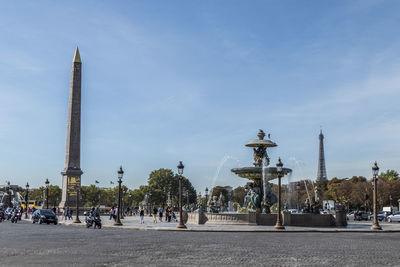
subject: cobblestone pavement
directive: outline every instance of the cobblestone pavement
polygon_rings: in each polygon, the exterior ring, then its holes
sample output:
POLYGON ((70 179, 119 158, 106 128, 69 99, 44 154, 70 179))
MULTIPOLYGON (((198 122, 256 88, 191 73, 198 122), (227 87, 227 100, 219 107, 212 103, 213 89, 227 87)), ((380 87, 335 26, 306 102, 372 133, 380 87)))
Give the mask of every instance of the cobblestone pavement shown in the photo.
POLYGON ((134 230, 107 228, 99 230, 63 225, 41 225, 22 222, 15 224, 4 222, 0 224, 1 241, 0 248, 0 266, 154 266, 206 266, 339 266, 381 266, 386 265, 399 266, 400 260, 398 249, 400 242, 400 233, 292 233, 288 232, 282 233, 251 233, 243 232, 239 233, 152 231, 134 230))

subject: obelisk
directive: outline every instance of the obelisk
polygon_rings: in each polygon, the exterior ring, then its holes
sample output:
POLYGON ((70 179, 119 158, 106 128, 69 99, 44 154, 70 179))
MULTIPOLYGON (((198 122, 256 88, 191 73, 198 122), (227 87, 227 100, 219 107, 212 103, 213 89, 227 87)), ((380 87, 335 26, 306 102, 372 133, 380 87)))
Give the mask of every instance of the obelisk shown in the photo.
POLYGON ((75 207, 76 203, 76 196, 78 189, 80 191, 82 170, 80 168, 80 152, 81 120, 81 70, 82 64, 78 48, 77 46, 72 64, 70 88, 68 111, 67 131, 66 140, 66 149, 64 169, 61 173, 63 178, 62 185, 62 199, 60 205, 61 208, 68 207, 75 207))

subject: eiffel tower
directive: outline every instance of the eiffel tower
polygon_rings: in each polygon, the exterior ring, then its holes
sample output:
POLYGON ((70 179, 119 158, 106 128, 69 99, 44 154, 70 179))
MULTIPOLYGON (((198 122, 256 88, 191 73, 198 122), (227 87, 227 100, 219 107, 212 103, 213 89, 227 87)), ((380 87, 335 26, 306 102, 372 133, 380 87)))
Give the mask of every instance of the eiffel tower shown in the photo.
POLYGON ((324 147, 323 143, 324 135, 323 136, 322 131, 321 129, 319 136, 319 155, 318 166, 317 181, 323 181, 327 180, 326 167, 325 162, 324 151, 324 147))

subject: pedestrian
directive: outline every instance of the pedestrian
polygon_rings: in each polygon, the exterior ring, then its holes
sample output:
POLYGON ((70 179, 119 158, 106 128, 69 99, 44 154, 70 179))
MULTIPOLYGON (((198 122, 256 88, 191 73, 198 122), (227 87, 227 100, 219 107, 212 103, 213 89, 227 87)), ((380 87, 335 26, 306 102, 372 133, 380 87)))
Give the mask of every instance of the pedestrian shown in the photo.
POLYGON ((68 215, 70 220, 72 220, 72 218, 73 210, 71 209, 69 209, 69 215, 68 215))
POLYGON ((163 214, 163 208, 160 206, 158 210, 159 214, 159 221, 162 222, 163 214))
POLYGON ((171 213, 172 209, 169 205, 166 209, 166 220, 167 222, 171 222, 171 213))
POLYGON ((156 207, 154 207, 153 210, 153 222, 156 223, 157 223, 157 215, 158 211, 156 207))
POLYGON ((119 212, 118 207, 116 208, 114 208, 114 212, 113 215, 114 221, 116 221, 118 212, 119 212))
POLYGON ((109 216, 110 214, 109 219, 110 221, 114 216, 114 206, 111 206, 111 208, 109 212, 109 216))
POLYGON ((64 209, 63 211, 64 219, 65 220, 69 219, 69 207, 65 208, 64 209))
POLYGON ((143 206, 140 210, 140 220, 141 224, 144 224, 144 211, 143 206))

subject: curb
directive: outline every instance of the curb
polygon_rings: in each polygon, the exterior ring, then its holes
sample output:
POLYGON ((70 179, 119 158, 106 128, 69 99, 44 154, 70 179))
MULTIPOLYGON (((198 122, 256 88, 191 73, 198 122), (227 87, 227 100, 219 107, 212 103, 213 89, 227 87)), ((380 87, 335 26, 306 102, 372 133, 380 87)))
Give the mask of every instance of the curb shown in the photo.
MULTIPOLYGON (((372 230, 362 229, 358 230, 352 229, 334 229, 330 230, 326 229, 290 229, 286 230, 264 229, 194 229, 189 227, 185 229, 173 228, 155 228, 151 227, 147 228, 131 226, 121 227, 122 226, 104 225, 103 224, 102 228, 116 229, 127 230, 155 231, 172 231, 176 232, 180 231, 187 232, 218 232, 239 233, 243 232, 247 233, 252 232, 280 233, 400 233, 400 230, 372 230)), ((85 224, 75 224, 73 223, 69 224, 59 223, 59 225, 66 226, 78 226, 85 227, 85 224)))

